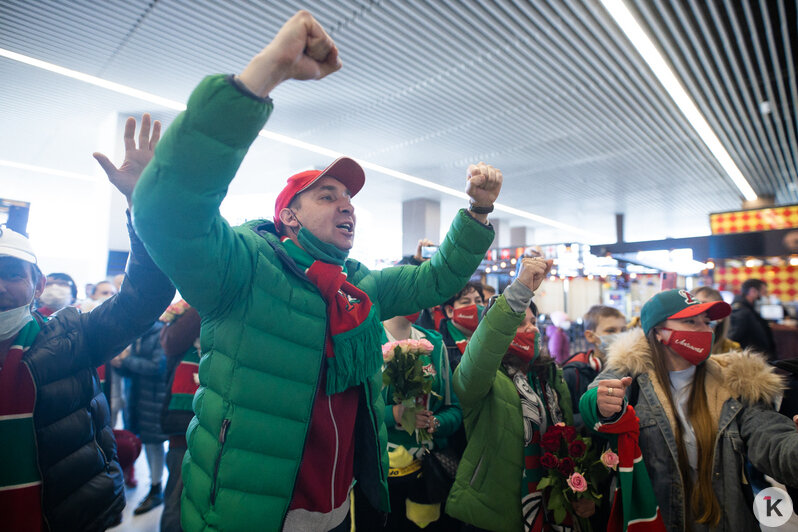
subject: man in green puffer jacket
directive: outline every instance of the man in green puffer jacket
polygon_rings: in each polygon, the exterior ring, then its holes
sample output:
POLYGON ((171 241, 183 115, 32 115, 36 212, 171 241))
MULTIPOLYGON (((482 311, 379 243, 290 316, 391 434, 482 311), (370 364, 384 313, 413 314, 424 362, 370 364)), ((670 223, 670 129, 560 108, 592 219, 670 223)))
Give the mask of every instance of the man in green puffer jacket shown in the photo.
POLYGON ((373 272, 346 256, 354 238, 355 218, 350 199, 364 183, 363 171, 352 159, 340 158, 323 171, 304 172, 291 177, 276 203, 274 223, 260 219, 232 229, 218 212, 220 204, 246 152, 273 109, 269 92, 285 79, 319 79, 341 68, 335 45, 309 13, 299 12, 285 24, 269 46, 255 56, 239 77, 207 77, 193 92, 186 109, 168 130, 134 192, 135 224, 154 259, 177 284, 181 294, 202 315, 200 385, 194 400, 195 417, 187 430, 188 449, 183 468, 182 526, 186 530, 332 530, 346 527, 351 485, 357 480, 375 507, 388 512, 386 432, 381 395, 379 321, 434 306, 459 290, 474 272, 494 236, 486 217, 501 188, 501 173, 485 164, 470 167, 466 191, 472 200, 470 209, 459 212, 434 258, 420 266, 404 266, 373 272))

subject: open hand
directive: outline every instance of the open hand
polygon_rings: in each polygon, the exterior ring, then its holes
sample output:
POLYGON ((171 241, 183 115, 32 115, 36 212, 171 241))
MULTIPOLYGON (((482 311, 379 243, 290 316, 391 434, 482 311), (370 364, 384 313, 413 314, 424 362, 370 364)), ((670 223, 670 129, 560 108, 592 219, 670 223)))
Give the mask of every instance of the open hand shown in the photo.
POLYGON ((129 117, 126 122, 123 138, 125 149, 125 158, 121 166, 117 168, 106 155, 96 152, 93 155, 106 173, 110 181, 125 197, 130 206, 133 190, 143 170, 153 157, 154 150, 160 138, 161 122, 156 120, 152 125, 152 134, 150 134, 151 124, 151 115, 146 113, 142 117, 141 127, 138 138, 138 149, 136 145, 135 134, 136 122, 135 118, 129 117))
POLYGON ((471 198, 474 204, 481 207, 491 207, 496 200, 501 189, 503 177, 500 170, 482 162, 475 165, 473 164, 468 167, 467 176, 466 192, 471 198))
POLYGON ((632 384, 632 377, 625 377, 619 380, 617 379, 608 379, 599 381, 597 393, 597 407, 600 414, 605 418, 609 418, 621 411, 624 401, 626 389, 632 384))
POLYGON ((258 54, 250 62, 238 77, 252 92, 262 97, 268 96, 271 90, 282 82, 289 79, 306 80, 315 80, 320 79, 340 69, 342 64, 338 56, 338 50, 332 39, 309 12, 301 10, 285 23, 271 42, 258 54))

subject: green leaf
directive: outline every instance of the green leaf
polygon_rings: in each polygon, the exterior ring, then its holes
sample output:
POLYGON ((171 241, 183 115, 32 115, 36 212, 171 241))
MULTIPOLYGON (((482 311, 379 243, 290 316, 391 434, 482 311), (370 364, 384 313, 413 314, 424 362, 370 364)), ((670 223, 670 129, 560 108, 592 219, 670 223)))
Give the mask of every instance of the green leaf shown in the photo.
POLYGON ((557 524, 562 524, 565 519, 566 515, 566 511, 564 507, 560 506, 554 509, 554 518, 557 524))
POLYGON ((551 479, 548 475, 542 479, 538 482, 537 489, 542 491, 542 490, 551 485, 551 479))

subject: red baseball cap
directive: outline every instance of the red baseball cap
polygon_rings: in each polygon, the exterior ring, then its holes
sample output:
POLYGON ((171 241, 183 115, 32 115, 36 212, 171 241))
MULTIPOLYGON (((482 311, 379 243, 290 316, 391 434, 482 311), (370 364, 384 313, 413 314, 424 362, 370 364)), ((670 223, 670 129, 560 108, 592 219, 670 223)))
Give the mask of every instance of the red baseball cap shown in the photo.
POLYGON ((346 157, 339 157, 323 170, 309 170, 295 174, 288 178, 286 185, 277 198, 275 203, 274 222, 278 231, 282 231, 283 227, 278 214, 291 203, 295 196, 309 188, 319 179, 326 176, 334 178, 343 184, 349 191, 350 197, 354 197, 363 187, 365 180, 365 174, 361 166, 353 159, 346 157))

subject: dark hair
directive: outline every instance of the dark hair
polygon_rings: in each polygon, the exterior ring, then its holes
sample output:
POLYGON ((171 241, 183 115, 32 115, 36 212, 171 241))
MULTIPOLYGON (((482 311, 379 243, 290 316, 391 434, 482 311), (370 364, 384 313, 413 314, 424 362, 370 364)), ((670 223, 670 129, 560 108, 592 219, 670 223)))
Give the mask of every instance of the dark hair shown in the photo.
POLYGON ((609 317, 620 318, 625 320, 625 316, 618 310, 616 308, 604 305, 593 305, 583 317, 583 324, 584 330, 596 331, 600 320, 609 317))
POLYGON ((742 295, 745 296, 751 289, 755 289, 761 291, 763 287, 767 287, 767 283, 761 280, 757 279, 748 279, 742 283, 740 290, 742 295))
POLYGON ((72 277, 65 273, 52 273, 46 276, 48 281, 60 281, 67 284, 70 288, 73 300, 77 299, 77 288, 75 283, 72 277))
POLYGON ((530 300, 529 307, 535 317, 537 317, 539 314, 539 310, 534 301, 530 300))
POLYGON ((481 282, 475 281, 469 281, 463 288, 452 297, 444 302, 441 306, 444 307, 449 306, 453 306, 455 302, 459 299, 464 295, 472 290, 476 291, 484 301, 484 297, 483 286, 481 282))

